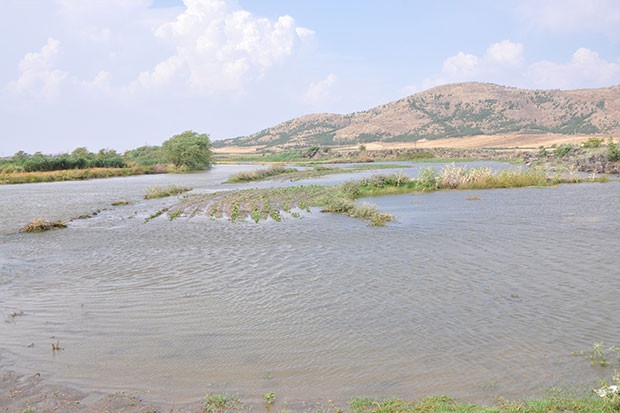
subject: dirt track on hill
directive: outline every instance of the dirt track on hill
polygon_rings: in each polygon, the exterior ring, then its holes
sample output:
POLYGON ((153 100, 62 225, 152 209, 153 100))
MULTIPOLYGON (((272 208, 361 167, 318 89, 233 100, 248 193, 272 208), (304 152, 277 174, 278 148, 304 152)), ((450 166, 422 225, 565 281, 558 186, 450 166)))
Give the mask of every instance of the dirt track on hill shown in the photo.
MULTIPOLYGON (((414 142, 372 142, 362 144, 369 150, 409 149, 416 148, 424 149, 437 148, 466 149, 503 148, 512 149, 516 148, 523 149, 536 149, 541 146, 550 147, 554 145, 558 146, 562 144, 579 144, 589 139, 593 135, 570 135, 548 134, 528 134, 526 135, 481 135, 477 136, 428 140, 422 140, 414 142)), ((258 146, 244 147, 231 146, 219 148, 214 148, 214 152, 220 154, 256 154, 265 148, 258 146)), ((336 151, 347 151, 359 149, 360 144, 351 144, 332 148, 336 151)), ((609 136, 595 136, 606 140, 609 136)))

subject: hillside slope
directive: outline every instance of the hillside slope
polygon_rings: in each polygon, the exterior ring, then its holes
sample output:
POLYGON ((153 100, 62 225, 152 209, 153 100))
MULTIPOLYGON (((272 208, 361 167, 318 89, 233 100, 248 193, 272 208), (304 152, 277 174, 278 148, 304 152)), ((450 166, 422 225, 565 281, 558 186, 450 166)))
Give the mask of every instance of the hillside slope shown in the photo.
POLYGON ((482 83, 460 83, 439 86, 369 110, 345 115, 333 114, 313 114, 290 120, 248 136, 215 142, 215 147, 234 146, 255 146, 265 148, 296 148, 317 145, 336 145, 375 142, 405 142, 486 135, 560 134, 565 135, 618 135, 620 131, 620 86, 594 89, 568 90, 527 90, 482 83))

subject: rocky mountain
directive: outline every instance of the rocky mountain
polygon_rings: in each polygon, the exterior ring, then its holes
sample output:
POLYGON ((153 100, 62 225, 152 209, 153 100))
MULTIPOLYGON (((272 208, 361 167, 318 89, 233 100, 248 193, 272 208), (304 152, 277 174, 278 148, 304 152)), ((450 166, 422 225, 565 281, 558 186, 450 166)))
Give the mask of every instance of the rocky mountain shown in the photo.
POLYGON ((480 135, 570 134, 617 136, 620 132, 620 85, 606 88, 573 90, 528 90, 483 83, 460 83, 439 86, 375 108, 346 115, 334 114, 312 114, 290 120, 248 136, 214 142, 216 147, 235 146, 255 146, 261 148, 293 148, 365 143, 370 142, 410 142, 450 137, 464 137, 480 135))

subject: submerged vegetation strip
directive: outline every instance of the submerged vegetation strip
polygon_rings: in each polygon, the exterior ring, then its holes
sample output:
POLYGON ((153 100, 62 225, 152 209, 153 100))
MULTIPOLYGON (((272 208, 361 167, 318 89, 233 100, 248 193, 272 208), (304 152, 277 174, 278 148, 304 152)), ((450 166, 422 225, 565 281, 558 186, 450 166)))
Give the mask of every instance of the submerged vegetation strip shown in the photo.
POLYGON ((144 196, 144 199, 149 199, 162 198, 181 194, 190 191, 194 188, 185 187, 177 185, 169 185, 167 186, 155 186, 147 188, 147 192, 144 196))
POLYGON ((406 167, 392 164, 366 164, 364 165, 357 165, 346 167, 339 167, 323 165, 316 165, 302 169, 298 169, 293 167, 287 167, 280 165, 273 165, 267 168, 257 170, 249 172, 241 172, 233 175, 226 183, 235 183, 259 181, 275 178, 294 181, 297 180, 314 178, 327 175, 335 174, 354 173, 368 170, 389 169, 393 169, 406 167))
MULTIPOLYGON (((355 201, 363 197, 454 189, 482 189, 545 186, 580 182, 581 178, 577 176, 564 176, 557 174, 550 176, 544 171, 536 169, 521 170, 509 169, 497 173, 486 167, 476 168, 459 167, 451 163, 439 171, 432 167, 425 168, 417 178, 412 178, 402 172, 390 174, 374 174, 370 177, 352 180, 336 186, 325 186, 317 185, 238 190, 185 197, 176 205, 169 208, 168 215, 170 219, 182 216, 190 217, 204 215, 214 218, 226 218, 232 221, 249 220, 257 222, 270 218, 280 222, 283 212, 299 218, 301 210, 309 211, 309 207, 321 207, 323 212, 335 212, 366 220, 372 225, 384 225, 392 220, 392 215, 379 211, 376 206, 365 203, 360 205, 355 201)), ((608 178, 603 177, 590 177, 588 181, 605 182, 608 178)))

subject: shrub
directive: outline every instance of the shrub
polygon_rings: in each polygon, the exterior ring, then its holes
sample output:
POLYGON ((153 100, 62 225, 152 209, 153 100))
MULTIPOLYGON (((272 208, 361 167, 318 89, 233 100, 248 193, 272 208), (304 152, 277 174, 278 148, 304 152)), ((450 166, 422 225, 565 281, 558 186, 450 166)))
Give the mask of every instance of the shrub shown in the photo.
POLYGON ((417 179, 417 183, 419 188, 424 191, 435 191, 438 187, 438 175, 436 170, 432 167, 427 167, 422 170, 417 179))
POLYGON ((574 148, 574 145, 568 144, 561 144, 560 146, 555 149, 555 155, 559 157, 563 157, 568 155, 571 154, 574 148))
POLYGON ((609 161, 614 162, 619 161, 620 159, 620 149, 619 145, 614 143, 612 138, 609 139, 608 148, 608 157, 609 161))
POLYGON ((582 143, 582 146, 585 148, 597 148, 601 146, 603 142, 603 140, 601 139, 593 138, 589 138, 588 140, 582 143))

